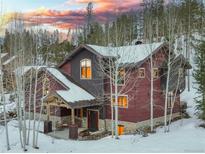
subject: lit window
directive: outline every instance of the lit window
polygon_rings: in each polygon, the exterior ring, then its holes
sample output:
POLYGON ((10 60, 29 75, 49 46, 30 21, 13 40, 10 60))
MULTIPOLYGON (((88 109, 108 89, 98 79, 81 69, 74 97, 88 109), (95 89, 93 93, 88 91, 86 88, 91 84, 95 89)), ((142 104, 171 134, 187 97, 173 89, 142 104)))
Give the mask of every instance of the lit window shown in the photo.
POLYGON ((171 108, 174 98, 173 92, 168 92, 168 99, 167 104, 168 108, 171 108))
POLYGON ((50 82, 48 78, 46 76, 43 80, 43 96, 44 96, 48 95, 50 87, 50 82))
MULTIPOLYGON (((127 108, 128 106, 128 96, 126 96, 120 95, 122 96, 118 96, 118 107, 123 108, 127 108)), ((113 100, 112 98, 113 101, 113 104, 115 104, 115 96, 113 96, 113 100)))
POLYGON ((158 78, 159 76, 159 72, 158 68, 153 68, 153 78, 158 78))
POLYGON ((83 59, 83 61, 82 59, 80 63, 81 71, 81 79, 91 79, 92 74, 91 65, 91 60, 87 59, 83 59))
POLYGON ((123 85, 125 82, 125 69, 123 68, 121 68, 118 73, 118 83, 119 85, 123 85))
POLYGON ((138 75, 139 78, 145 78, 145 68, 139 68, 138 75))

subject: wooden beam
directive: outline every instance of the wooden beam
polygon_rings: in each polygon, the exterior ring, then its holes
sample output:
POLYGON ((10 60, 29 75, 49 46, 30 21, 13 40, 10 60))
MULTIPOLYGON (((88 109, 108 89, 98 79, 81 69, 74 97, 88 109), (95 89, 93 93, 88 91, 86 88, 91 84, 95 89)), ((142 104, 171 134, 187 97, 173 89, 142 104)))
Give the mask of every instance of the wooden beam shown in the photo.
POLYGON ((51 105, 47 104, 47 119, 49 122, 50 112, 50 106, 51 105))
POLYGON ((83 108, 81 108, 80 111, 80 117, 83 118, 83 108))
POLYGON ((71 111, 71 115, 72 125, 76 124, 75 123, 75 109, 72 108, 71 111))
POLYGON ((61 104, 53 103, 49 103, 49 105, 53 106, 62 107, 69 108, 69 106, 65 104, 61 104))

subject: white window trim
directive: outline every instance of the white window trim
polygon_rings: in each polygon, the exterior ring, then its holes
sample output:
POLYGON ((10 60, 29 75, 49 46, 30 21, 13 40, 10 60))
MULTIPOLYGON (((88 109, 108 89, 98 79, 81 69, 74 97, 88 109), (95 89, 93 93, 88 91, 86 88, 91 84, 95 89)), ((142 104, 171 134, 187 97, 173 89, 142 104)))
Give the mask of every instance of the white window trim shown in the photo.
POLYGON ((142 67, 138 69, 138 78, 142 78, 141 79, 145 78, 146 75, 145 70, 145 69, 146 68, 142 67), (140 70, 143 69, 144 71, 144 77, 141 77, 139 74, 139 70, 140 70))
POLYGON ((92 78, 92 63, 91 59, 86 58, 81 60, 80 61, 80 79, 83 80, 91 80, 92 78), (82 78, 81 73, 81 62, 84 61, 86 60, 90 61, 91 65, 90 68, 91 66, 91 77, 89 78, 82 78))
MULTIPOLYGON (((128 109, 129 105, 128 95, 118 95, 118 97, 121 96, 125 97, 124 96, 127 98, 127 107, 120 107, 118 104, 118 108, 127 109, 128 109)), ((113 97, 115 97, 115 94, 113 94, 113 97)), ((114 106, 116 105, 114 104, 113 104, 114 106)), ((112 103, 113 103, 113 102, 112 101, 112 103)))

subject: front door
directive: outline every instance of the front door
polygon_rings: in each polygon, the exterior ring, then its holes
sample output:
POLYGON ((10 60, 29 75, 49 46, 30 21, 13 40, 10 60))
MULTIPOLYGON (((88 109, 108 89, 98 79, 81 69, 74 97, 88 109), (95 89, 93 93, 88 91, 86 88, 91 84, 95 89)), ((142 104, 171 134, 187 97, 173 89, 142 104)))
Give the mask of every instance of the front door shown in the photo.
POLYGON ((99 112, 95 110, 88 110, 88 129, 93 132, 98 130, 98 122, 99 112))

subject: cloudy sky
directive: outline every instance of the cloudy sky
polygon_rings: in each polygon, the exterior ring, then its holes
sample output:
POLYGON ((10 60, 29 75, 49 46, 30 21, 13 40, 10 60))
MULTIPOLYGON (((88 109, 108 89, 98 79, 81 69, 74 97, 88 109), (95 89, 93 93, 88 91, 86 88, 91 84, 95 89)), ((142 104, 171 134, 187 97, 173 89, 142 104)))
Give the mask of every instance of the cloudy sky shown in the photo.
POLYGON ((117 8, 120 12, 124 12, 135 9, 139 6, 139 3, 143 0, 0 0, 3 4, 3 12, 7 12, 5 16, 7 22, 14 16, 14 12, 19 12, 23 14, 23 17, 28 26, 32 26, 37 23, 43 26, 56 28, 64 30, 70 28, 74 28, 78 25, 82 25, 85 21, 86 7, 89 2, 93 2, 94 7, 94 11, 96 19, 101 22, 104 22, 111 19, 115 17, 115 11, 117 8))

